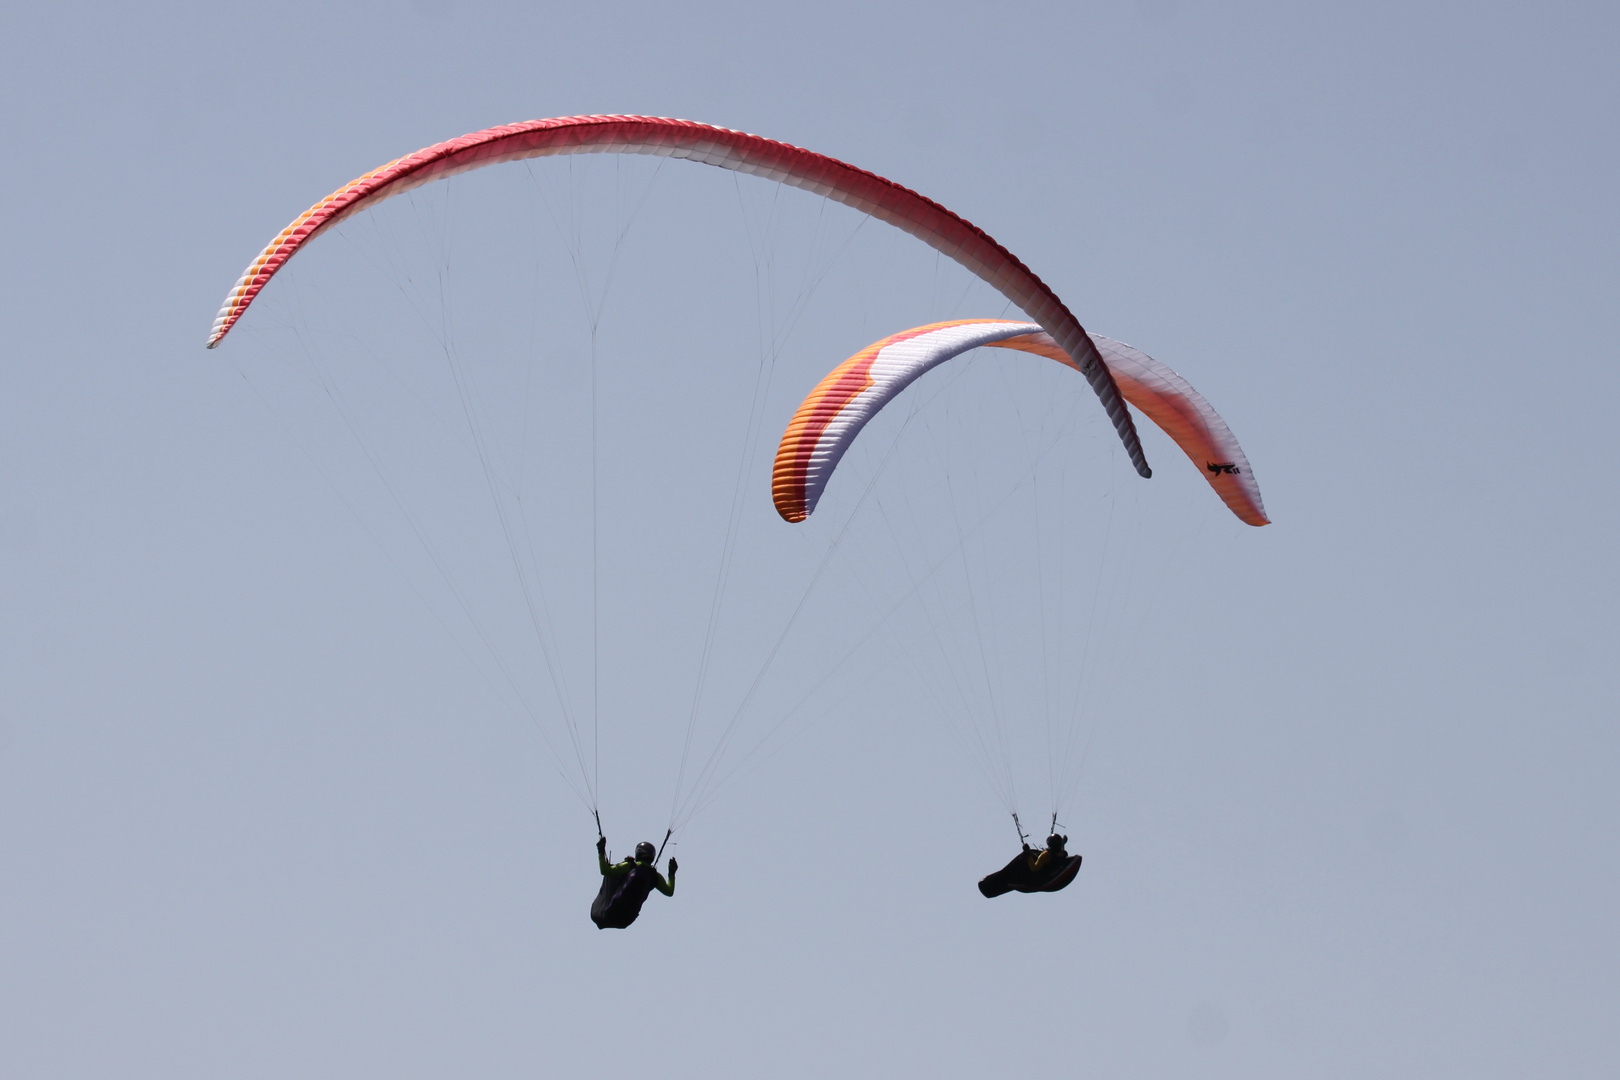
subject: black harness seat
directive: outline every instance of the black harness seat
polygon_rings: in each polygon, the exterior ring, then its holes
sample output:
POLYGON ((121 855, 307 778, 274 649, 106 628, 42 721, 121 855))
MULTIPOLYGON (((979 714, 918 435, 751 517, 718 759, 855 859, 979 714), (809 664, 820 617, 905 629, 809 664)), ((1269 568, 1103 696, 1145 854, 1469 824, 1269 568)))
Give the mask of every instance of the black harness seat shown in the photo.
POLYGON ((591 918, 598 928, 627 928, 636 920, 647 898, 655 887, 660 875, 652 864, 639 863, 626 874, 614 877, 604 876, 601 887, 591 907, 591 918))
POLYGON ((1028 853, 1020 853, 1003 868, 983 878, 977 886, 985 897, 991 898, 1015 891, 1024 893, 1057 892, 1075 880, 1083 857, 1077 854, 1057 863, 1055 868, 1047 868, 1038 873, 1031 869, 1028 853))

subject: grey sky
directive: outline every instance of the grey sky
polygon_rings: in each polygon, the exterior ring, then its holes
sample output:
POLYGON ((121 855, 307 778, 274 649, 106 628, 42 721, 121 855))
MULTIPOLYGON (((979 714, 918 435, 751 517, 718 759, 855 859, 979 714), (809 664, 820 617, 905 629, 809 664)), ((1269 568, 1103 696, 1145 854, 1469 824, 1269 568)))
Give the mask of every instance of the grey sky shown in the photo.
MULTIPOLYGON (((0 252, 0 649, 0 1072, 9 1077, 535 1076, 652 1069, 675 1076, 1007 1076, 1020 1069, 1108 1077, 1610 1076, 1620 1024, 1615 567, 1617 20, 1605 4, 1015 4, 491 6, 425 0, 365 5, 31 5, 0 15, 0 91, 11 215, 0 252), (213 311, 250 257, 297 212, 347 179, 426 144, 501 122, 591 111, 681 116, 790 141, 871 169, 945 203, 1016 251, 1094 331, 1134 343, 1176 367, 1224 413, 1253 461, 1274 526, 1238 526, 1161 437, 1146 483, 1100 441, 1103 487, 1139 501, 1154 560, 1168 524, 1189 541, 1155 574, 1114 649, 1150 658, 1118 681, 1065 820, 1087 863, 1068 892, 984 902, 972 882, 1013 854, 1004 812, 912 673, 854 664, 783 751, 747 768, 680 838, 681 888, 618 935, 590 926, 593 830, 529 726, 512 715, 399 525, 333 427, 272 372, 275 333, 335 296, 351 331, 391 358, 406 333, 381 276, 344 301, 347 270, 379 252, 359 230, 294 264, 309 307, 270 297, 216 353, 201 348, 213 311)), ((711 169, 637 163, 653 192, 604 324, 650 360, 603 430, 608 464, 632 491, 635 460, 667 469, 656 406, 705 400, 660 377, 729 354, 694 312, 750 320, 752 268, 690 243, 710 209, 733 245, 769 202, 711 169)), ((710 593, 680 590, 713 514, 685 509, 644 539, 627 501, 608 505, 613 723, 603 738, 604 815, 616 852, 664 826, 691 659, 710 593)), ((763 421, 766 450, 795 399, 852 349, 946 309, 930 252, 865 227, 784 353, 763 421)), ((729 601, 743 654, 797 594, 770 581, 768 507, 729 601)), ((455 234, 470 307, 497 304, 501 244, 471 209, 455 234)), ((476 554, 499 530, 454 548, 499 637, 502 584, 476 554)), ((440 205, 427 190, 377 227, 403 238, 440 205)), ((521 186, 455 182, 454 199, 521 198, 521 186)), ((802 257, 816 211, 804 200, 785 250, 802 257)), ((829 609, 861 598, 848 572, 823 594, 829 609)), ((803 576, 817 549, 795 538, 783 560, 803 576)), ((834 650, 836 619, 806 616, 834 650)))

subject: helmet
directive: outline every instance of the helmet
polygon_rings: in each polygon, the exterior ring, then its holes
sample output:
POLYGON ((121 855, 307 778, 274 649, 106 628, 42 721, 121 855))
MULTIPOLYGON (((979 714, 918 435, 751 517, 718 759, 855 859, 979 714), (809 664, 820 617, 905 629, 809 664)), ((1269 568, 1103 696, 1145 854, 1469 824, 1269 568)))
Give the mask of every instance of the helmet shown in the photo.
POLYGON ((1067 837, 1054 833, 1047 838, 1047 848, 1050 850, 1062 851, 1066 849, 1067 837))
POLYGON ((643 841, 636 846, 634 855, 637 861, 647 863, 651 863, 656 857, 657 853, 656 849, 652 843, 643 841))

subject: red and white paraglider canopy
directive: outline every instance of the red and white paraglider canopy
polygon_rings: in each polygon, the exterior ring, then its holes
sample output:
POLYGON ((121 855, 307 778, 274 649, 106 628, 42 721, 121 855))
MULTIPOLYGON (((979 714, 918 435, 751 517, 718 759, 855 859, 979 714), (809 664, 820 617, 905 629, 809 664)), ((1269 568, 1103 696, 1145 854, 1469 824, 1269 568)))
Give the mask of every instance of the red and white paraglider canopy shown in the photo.
POLYGON ((542 156, 595 153, 626 153, 687 159, 803 188, 889 223, 922 240, 987 282, 1039 325, 1070 358, 1101 400, 1138 473, 1151 476, 1129 409, 1095 344, 1058 296, 1012 254, 982 230, 934 201, 880 176, 812 151, 745 133, 689 121, 651 117, 607 115, 543 119, 491 128, 442 142, 386 164, 344 185, 305 211, 267 245, 230 291, 208 337, 208 348, 217 346, 276 272, 310 240, 329 227, 385 199, 445 177, 499 163, 542 156))

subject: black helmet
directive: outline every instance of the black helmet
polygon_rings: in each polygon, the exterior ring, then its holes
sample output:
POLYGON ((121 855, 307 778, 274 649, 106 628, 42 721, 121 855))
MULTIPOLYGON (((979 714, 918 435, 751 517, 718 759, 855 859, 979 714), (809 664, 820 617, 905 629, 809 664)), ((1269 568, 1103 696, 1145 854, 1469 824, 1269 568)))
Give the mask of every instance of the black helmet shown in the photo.
POLYGON ((1050 850, 1062 851, 1066 850, 1067 837, 1054 833, 1047 838, 1047 848, 1050 850))
POLYGON ((650 863, 656 858, 657 852, 655 847, 652 843, 644 841, 638 844, 635 849, 635 859, 640 862, 650 863))

